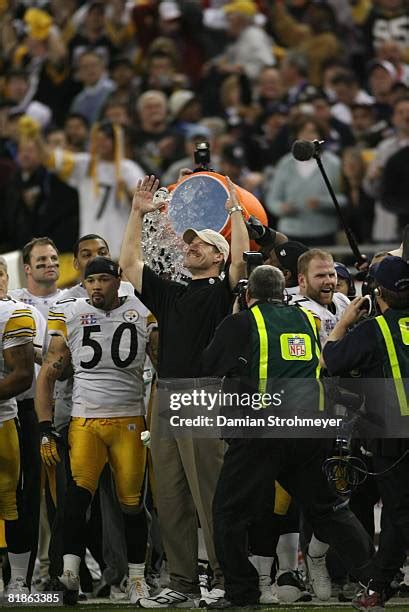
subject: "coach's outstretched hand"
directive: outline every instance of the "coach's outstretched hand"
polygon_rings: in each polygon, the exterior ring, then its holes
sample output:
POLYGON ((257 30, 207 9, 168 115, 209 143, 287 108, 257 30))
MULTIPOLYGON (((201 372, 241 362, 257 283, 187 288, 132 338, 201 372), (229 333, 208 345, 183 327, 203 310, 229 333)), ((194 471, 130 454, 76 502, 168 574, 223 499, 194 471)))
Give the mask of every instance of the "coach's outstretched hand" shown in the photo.
POLYGON ((139 179, 133 198, 132 205, 132 210, 139 213, 142 216, 155 211, 163 205, 163 204, 154 203, 153 197, 159 186, 159 180, 153 175, 146 175, 143 179, 139 179))

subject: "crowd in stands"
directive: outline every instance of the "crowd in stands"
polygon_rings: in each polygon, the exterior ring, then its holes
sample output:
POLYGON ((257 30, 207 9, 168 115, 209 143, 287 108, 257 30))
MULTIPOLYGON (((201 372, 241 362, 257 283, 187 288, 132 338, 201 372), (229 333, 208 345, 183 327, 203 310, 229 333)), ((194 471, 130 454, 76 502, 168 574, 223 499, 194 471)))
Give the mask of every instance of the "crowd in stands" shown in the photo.
POLYGON ((66 167, 58 169, 50 161, 50 151, 57 149, 77 155, 90 154, 88 174, 95 172, 96 160, 105 158, 94 136, 96 123, 108 121, 121 127, 120 146, 111 157, 134 161, 132 180, 121 167, 116 174, 116 196, 128 200, 136 183, 133 176, 153 173, 166 184, 177 181, 180 167, 192 167, 193 143, 206 139, 211 143, 212 168, 228 175, 259 198, 269 213, 271 225, 281 227, 291 238, 331 245, 339 242, 338 223, 313 164, 295 162, 289 155, 294 138, 325 140, 323 159, 340 202, 359 242, 397 240, 399 226, 409 220, 404 193, 409 139, 409 9, 406 0, 257 0, 161 0, 111 0, 101 1, 63 0, 6 0, 0 3, 0 187, 3 195, 0 211, 0 251, 19 249, 34 235, 52 236, 60 250, 69 252, 78 235, 94 228, 84 227, 80 209, 82 175, 73 180, 66 167))

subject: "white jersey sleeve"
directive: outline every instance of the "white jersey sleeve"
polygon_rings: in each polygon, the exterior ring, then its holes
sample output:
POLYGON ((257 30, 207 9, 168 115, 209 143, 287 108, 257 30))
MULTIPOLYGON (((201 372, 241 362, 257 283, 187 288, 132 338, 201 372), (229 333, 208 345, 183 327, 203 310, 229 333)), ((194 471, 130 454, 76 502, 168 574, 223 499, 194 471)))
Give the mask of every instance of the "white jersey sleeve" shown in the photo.
MULTIPOLYGON (((7 349, 33 342, 36 332, 35 322, 30 309, 12 299, 2 299, 0 302, 0 379, 5 378, 8 373, 5 367, 4 355, 3 352, 7 349)), ((15 397, 9 399, 0 401, 0 423, 13 418, 17 417, 17 405, 15 397)))
MULTIPOLYGON (((21 306, 29 309, 35 322, 36 332, 35 336, 33 340, 34 349, 36 349, 41 353, 43 353, 43 348, 47 341, 46 337, 47 331, 47 324, 46 320, 37 308, 31 305, 24 305, 22 302, 21 306)), ((18 396, 17 399, 19 401, 27 399, 33 399, 35 396, 35 384, 40 368, 39 364, 34 364, 34 375, 32 384, 30 388, 18 396)))

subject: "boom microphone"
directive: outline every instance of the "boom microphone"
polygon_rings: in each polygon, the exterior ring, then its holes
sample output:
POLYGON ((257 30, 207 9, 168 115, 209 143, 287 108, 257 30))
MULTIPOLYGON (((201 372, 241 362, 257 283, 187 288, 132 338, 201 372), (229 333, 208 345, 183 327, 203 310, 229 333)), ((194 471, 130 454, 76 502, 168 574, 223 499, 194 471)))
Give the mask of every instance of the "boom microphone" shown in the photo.
POLYGON ((307 161, 316 155, 319 151, 320 144, 321 146, 324 141, 320 141, 316 140, 312 141, 302 140, 296 140, 293 144, 292 149, 292 153, 295 159, 299 161, 307 161))
POLYGON ((356 258, 358 266, 366 262, 366 258, 361 253, 357 242, 350 227, 347 223, 342 212, 331 184, 323 166, 320 154, 320 149, 324 141, 314 140, 315 141, 297 140, 293 144, 292 149, 292 153, 295 159, 299 161, 307 161, 313 157, 316 161, 321 174, 329 192, 337 213, 346 235, 349 244, 353 253, 356 258))

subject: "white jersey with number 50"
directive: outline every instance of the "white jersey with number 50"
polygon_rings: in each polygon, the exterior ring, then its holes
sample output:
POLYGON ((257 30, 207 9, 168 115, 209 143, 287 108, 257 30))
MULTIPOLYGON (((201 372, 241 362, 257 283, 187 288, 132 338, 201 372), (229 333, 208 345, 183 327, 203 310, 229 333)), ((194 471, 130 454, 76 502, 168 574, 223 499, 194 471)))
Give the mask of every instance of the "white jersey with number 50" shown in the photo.
POLYGON ((74 372, 73 405, 72 416, 91 418, 108 418, 141 415, 145 415, 143 374, 147 336, 147 311, 135 296, 120 297, 121 305, 112 311, 105 311, 94 307, 88 299, 77 299, 73 298, 59 301, 49 310, 48 329, 50 335, 63 335, 70 351, 74 372))

